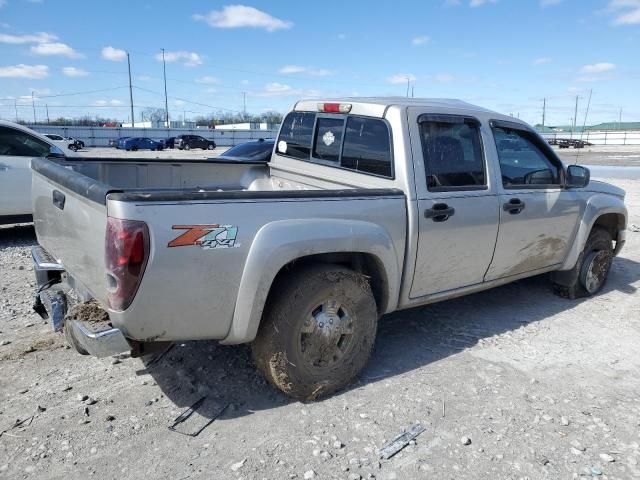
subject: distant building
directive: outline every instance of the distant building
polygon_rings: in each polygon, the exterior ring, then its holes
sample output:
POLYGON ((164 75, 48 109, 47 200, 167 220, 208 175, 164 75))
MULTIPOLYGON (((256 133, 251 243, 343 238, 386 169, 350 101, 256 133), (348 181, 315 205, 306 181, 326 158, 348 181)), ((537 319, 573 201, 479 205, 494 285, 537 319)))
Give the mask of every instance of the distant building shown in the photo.
POLYGON ((274 130, 279 128, 279 124, 270 124, 263 122, 247 122, 243 123, 229 124, 220 125, 216 125, 216 130, 274 130))
MULTIPOLYGON (((167 128, 166 121, 136 121, 133 126, 136 128, 167 128)), ((196 129, 196 123, 192 121, 169 121, 170 128, 196 129)), ((122 126, 124 128, 131 128, 133 124, 129 123, 123 123, 122 126)))

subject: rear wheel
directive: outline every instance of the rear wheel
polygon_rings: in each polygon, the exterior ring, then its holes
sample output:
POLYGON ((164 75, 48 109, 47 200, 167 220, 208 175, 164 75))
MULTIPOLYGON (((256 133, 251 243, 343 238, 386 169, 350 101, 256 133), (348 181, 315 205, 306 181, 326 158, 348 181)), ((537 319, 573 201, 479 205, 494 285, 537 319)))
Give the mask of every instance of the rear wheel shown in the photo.
POLYGON ((209 144, 207 147, 208 150, 214 150, 215 148, 216 147, 212 144, 209 144))
POLYGON ((347 386, 366 364, 374 344, 378 317, 375 300, 366 277, 345 268, 334 265, 314 265, 287 276, 274 287, 271 302, 267 305, 259 332, 252 346, 254 362, 271 383, 288 395, 299 400, 311 400, 328 395, 347 386))
POLYGON ((189 144, 185 144, 184 147, 185 150, 190 150, 191 148, 189 144))
POLYGON ((583 250, 579 257, 575 267, 570 271, 562 274, 570 281, 555 281, 554 290, 558 295, 573 299, 593 295, 602 289, 606 281, 612 262, 613 256, 612 235, 606 230, 599 227, 593 227, 583 250))

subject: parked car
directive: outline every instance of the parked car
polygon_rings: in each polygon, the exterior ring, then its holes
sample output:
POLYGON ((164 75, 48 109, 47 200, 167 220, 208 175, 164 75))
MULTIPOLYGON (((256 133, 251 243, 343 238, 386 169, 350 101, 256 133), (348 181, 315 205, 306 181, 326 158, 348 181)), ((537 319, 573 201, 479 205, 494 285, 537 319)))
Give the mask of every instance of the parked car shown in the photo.
POLYGON ((120 141, 130 137, 118 137, 120 138, 110 139, 109 140, 109 147, 116 148, 121 148, 119 147, 120 141))
POLYGON ((81 148, 79 144, 73 139, 56 134, 45 133, 44 136, 53 142, 57 144, 65 147, 72 151, 76 151, 81 148))
POLYGON ((571 140, 565 139, 559 139, 557 144, 560 149, 568 148, 572 145, 571 140))
POLYGON ((51 316, 55 329, 62 329, 79 352, 105 356, 129 350, 140 356, 160 343, 210 338, 228 344, 251 342, 255 363, 271 383, 293 398, 311 400, 345 387, 366 364, 375 341, 379 315, 469 294, 549 271, 556 293, 572 298, 597 294, 605 282, 613 259, 625 242, 627 219, 623 190, 605 182, 591 181, 588 168, 563 164, 547 143, 525 122, 459 101, 391 98, 298 101, 285 117, 268 164, 136 160, 136 175, 130 175, 131 165, 111 160, 92 159, 92 169, 84 168, 81 161, 33 160, 35 224, 38 243, 33 252, 40 312, 51 316), (64 316, 75 295, 82 304, 64 316), (102 326, 87 320, 108 317, 102 326))
POLYGON ((73 138, 74 137, 66 137, 67 139, 68 140, 75 143, 79 150, 85 148, 85 142, 81 140, 73 138))
POLYGON ((156 141, 146 137, 134 137, 125 139, 122 144, 124 149, 128 151, 134 151, 146 149, 151 150, 162 150, 164 147, 163 143, 156 141))
POLYGON ((216 148, 216 144, 213 140, 209 140, 201 136, 197 135, 181 135, 176 137, 174 143, 175 147, 181 150, 189 150, 193 148, 198 148, 212 150, 216 148))
POLYGON ((169 137, 163 141, 165 149, 166 148, 173 149, 174 147, 175 137, 169 137))
POLYGON ((8 121, 0 120, 0 224, 27 222, 32 221, 32 207, 31 192, 32 176, 29 163, 35 158, 52 155, 64 156, 72 154, 65 145, 54 141, 24 126, 8 121))
POLYGON ((558 139, 554 137, 555 138, 549 138, 548 141, 549 145, 556 146, 554 145, 558 145, 558 139))
POLYGON ((216 158, 218 159, 232 161, 243 161, 266 162, 270 160, 275 143, 275 141, 271 139, 267 140, 263 139, 246 142, 235 146, 229 149, 216 158))

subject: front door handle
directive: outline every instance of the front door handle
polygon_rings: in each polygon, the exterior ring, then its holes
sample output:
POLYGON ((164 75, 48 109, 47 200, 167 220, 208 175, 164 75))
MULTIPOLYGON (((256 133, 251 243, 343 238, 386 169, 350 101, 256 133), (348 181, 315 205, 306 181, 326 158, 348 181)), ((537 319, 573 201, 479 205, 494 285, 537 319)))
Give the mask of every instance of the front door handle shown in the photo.
POLYGON ((511 198, 508 202, 503 204, 503 209, 511 214, 519 214, 525 207, 525 203, 518 198, 511 198))
POLYGON ((425 218, 431 218, 435 222, 443 222, 449 219, 449 217, 453 216, 455 212, 455 208, 451 207, 444 203, 435 203, 432 208, 425 210, 424 214, 425 218))

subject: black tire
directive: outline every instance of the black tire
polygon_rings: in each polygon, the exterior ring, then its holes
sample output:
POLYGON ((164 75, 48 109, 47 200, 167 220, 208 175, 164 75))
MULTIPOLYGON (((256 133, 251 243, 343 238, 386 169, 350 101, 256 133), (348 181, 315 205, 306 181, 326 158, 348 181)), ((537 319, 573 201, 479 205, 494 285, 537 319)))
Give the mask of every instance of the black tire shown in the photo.
POLYGON ((138 149, 138 147, 132 147, 131 151, 132 150, 133 151, 137 151, 138 149))
POLYGON ((612 237, 608 230, 598 227, 594 227, 591 232, 574 268, 566 272, 558 272, 554 277, 554 292, 560 296, 572 299, 594 295, 600 291, 605 284, 612 263, 613 255, 612 237))
POLYGON ((362 369, 366 365, 375 341, 378 315, 374 298, 368 280, 362 275, 337 265, 319 264, 304 268, 282 279, 271 293, 258 334, 252 345, 253 357, 257 366, 270 383, 294 399, 306 401, 329 395, 347 386, 362 369))
POLYGON ((184 147, 185 150, 190 150, 191 148, 192 147, 188 144, 185 144, 184 147))
POLYGON ((215 145, 214 144, 210 144, 205 148, 209 150, 213 150, 215 149, 215 145))

